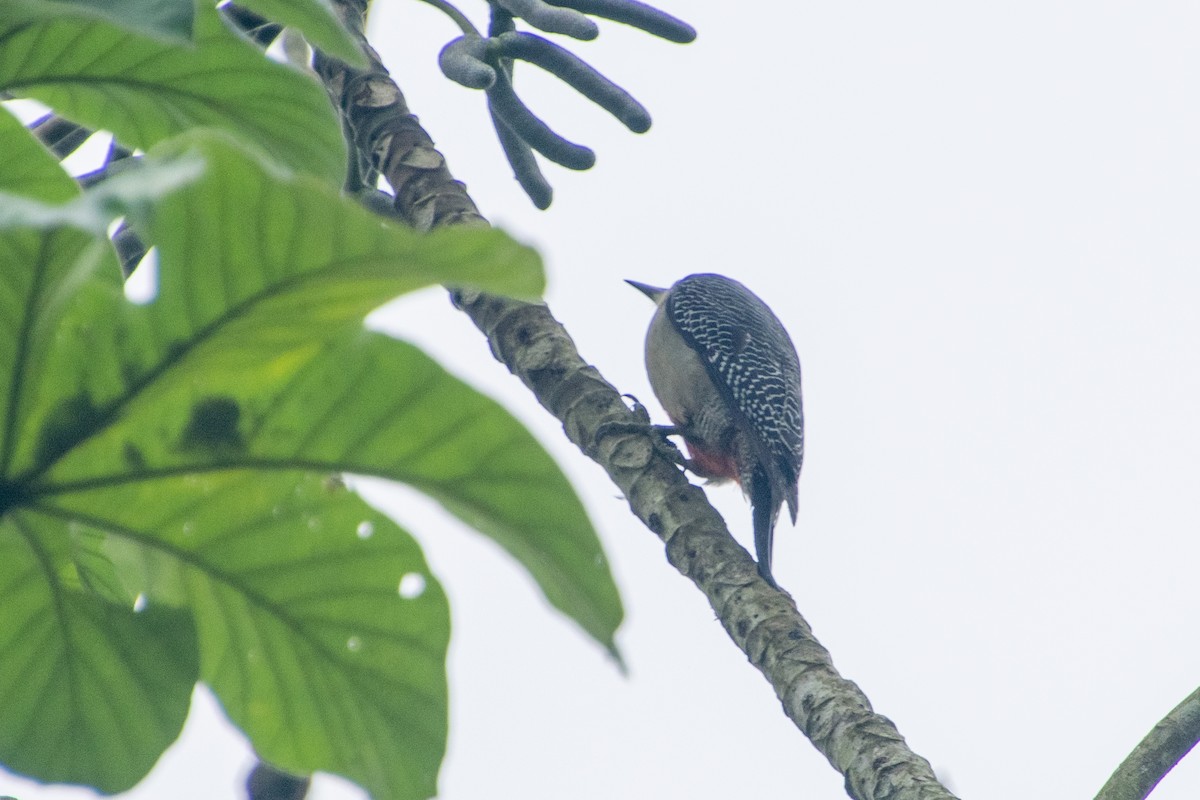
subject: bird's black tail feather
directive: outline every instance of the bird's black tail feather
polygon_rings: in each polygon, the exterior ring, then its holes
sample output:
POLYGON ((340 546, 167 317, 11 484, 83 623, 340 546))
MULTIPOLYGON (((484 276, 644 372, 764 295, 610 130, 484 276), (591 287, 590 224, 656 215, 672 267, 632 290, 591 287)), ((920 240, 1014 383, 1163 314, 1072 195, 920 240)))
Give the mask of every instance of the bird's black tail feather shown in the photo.
POLYGON ((771 571, 773 540, 773 531, 783 499, 774 497, 770 480, 765 470, 760 466, 755 468, 752 476, 749 494, 752 510, 755 544, 759 575, 772 587, 778 588, 771 571))

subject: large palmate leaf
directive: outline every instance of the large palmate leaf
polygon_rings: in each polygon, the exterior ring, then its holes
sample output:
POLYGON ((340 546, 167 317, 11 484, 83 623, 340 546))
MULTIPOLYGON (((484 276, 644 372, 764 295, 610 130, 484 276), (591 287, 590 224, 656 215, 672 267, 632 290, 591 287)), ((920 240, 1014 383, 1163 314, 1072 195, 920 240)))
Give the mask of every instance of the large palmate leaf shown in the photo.
POLYGON ((332 185, 340 185, 344 171, 346 146, 326 93, 315 81, 291 67, 268 60, 258 48, 228 28, 212 3, 200 3, 196 12, 194 42, 158 38, 124 28, 99 14, 77 6, 7 0, 0 22, 0 88, 14 95, 38 99, 76 122, 112 131, 124 145, 144 148, 197 126, 215 126, 234 134, 291 167, 317 175, 332 185))
MULTIPOLYGON (((136 477, 119 484, 34 498, 13 516, 20 522, 29 517, 44 522, 49 540, 74 524, 101 535, 101 570, 132 594, 140 594, 147 610, 185 608, 194 620, 200 655, 200 677, 214 689, 231 719, 249 735, 261 757, 299 774, 321 768, 348 776, 380 797, 428 797, 434 794, 447 731, 445 656, 449 633, 448 607, 414 540, 331 478, 260 470, 223 469, 158 478, 136 477)), ((136 708, 134 729, 144 728, 136 708)))
MULTIPOLYGON (((293 26, 303 32, 314 45, 346 61, 361 65, 362 58, 353 39, 338 21, 336 14, 328 0, 243 0, 239 5, 258 12, 275 22, 293 26)), ((186 39, 192 36, 196 10, 192 0, 122 0, 118 3, 108 0, 37 0, 39 5, 70 4, 93 10, 126 28, 167 37, 186 39)))
POLYGON ((0 520, 0 650, 5 665, 0 671, 0 699, 5 724, 0 725, 0 757, 9 768, 50 781, 86 782, 107 793, 125 789, 148 770, 179 733, 187 713, 193 686, 199 675, 196 638, 191 617, 183 611, 164 607, 136 613, 131 604, 121 608, 84 591, 70 558, 73 540, 88 533, 80 526, 24 509, 8 511, 0 520))
MULTIPOLYGON (((274 171, 222 137, 205 135, 155 151, 145 165, 59 207, 12 201, 0 219, 1 326, 0 530, 1 586, 20 599, 19 613, 0 615, 0 640, 20 649, 34 619, 51 645, 24 657, 31 666, 69 657, 87 670, 58 670, 48 691, 78 699, 111 690, 128 699, 159 689, 156 704, 60 703, 42 718, 18 714, 19 727, 0 736, 0 761, 47 779, 85 782, 110 791, 132 785, 178 729, 197 670, 265 758, 289 770, 332 770, 356 780, 379 797, 416 798, 432 795, 446 736, 444 653, 449 627, 444 598, 412 539, 345 490, 332 473, 353 472, 393 478, 418 487, 504 546, 528 568, 550 600, 610 649, 622 612, 603 554, 578 500, 549 456, 504 409, 460 383, 414 347, 362 329, 362 316, 396 294, 436 282, 528 295, 542 288, 537 257, 496 230, 466 229, 423 235, 383 222, 315 179, 274 171), (94 235, 106 211, 123 213, 158 251, 158 294, 139 307, 126 301, 110 247, 94 235), (147 687, 141 660, 123 662, 111 652, 165 628, 195 655, 156 677, 170 685, 147 687), (61 745, 77 730, 128 730, 125 746, 98 758, 61 745)), ((5 672, 0 701, 20 685, 5 672)))

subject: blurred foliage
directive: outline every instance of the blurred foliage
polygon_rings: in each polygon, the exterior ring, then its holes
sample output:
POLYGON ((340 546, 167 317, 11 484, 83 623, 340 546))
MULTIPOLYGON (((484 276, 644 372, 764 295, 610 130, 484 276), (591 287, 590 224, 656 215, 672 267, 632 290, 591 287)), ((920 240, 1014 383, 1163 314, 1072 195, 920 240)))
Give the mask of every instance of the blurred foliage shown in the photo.
MULTIPOLYGON (((324 90, 305 72, 272 61, 207 4, 197 3, 190 23, 164 15, 134 19, 96 4, 20 0, 0 19, 0 89, 7 97, 40 99, 56 112, 29 129, 0 109, 0 114, 0 352, 0 697, 4 698, 0 764, 43 781, 81 783, 111 794, 136 784, 180 732, 196 681, 207 683, 264 760, 299 775, 321 770, 343 774, 380 798, 423 798, 433 795, 447 733, 445 656, 450 626, 445 595, 413 538, 345 487, 341 473, 376 475, 410 484, 507 549, 529 572, 549 600, 612 653, 622 610, 603 552, 578 498, 553 460, 510 413, 456 379, 414 346, 363 329, 363 316, 399 294, 439 283, 534 298, 544 287, 538 255, 496 230, 473 228, 418 234, 374 215, 340 193, 346 146, 324 90), (59 164, 91 136, 68 119, 113 132, 103 167, 77 182, 59 164), (154 295, 134 303, 126 297, 121 261, 154 295)), ((325 2, 291 2, 285 20, 337 48, 352 40, 329 28, 325 2)), ((259 0, 254 8, 275 14, 278 3, 259 0)))

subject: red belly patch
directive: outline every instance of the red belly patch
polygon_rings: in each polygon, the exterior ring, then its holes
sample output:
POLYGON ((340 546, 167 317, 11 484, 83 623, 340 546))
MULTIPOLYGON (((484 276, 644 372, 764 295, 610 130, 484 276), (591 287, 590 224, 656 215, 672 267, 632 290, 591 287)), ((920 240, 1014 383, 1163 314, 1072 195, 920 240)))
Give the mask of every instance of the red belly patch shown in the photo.
POLYGON ((693 472, 703 477, 713 480, 732 480, 740 482, 736 463, 732 455, 703 449, 692 442, 685 440, 694 467, 693 472))

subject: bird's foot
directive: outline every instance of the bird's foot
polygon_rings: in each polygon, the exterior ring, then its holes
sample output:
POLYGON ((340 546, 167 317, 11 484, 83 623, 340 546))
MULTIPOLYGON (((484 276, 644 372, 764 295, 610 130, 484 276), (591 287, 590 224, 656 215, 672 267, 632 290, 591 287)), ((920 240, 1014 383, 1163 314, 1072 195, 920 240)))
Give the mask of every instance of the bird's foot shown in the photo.
POLYGON ((670 425, 652 425, 651 427, 656 434, 655 441, 656 449, 666 457, 683 468, 694 471, 694 462, 683 454, 679 448, 669 437, 677 435, 682 435, 682 431, 676 426, 670 425))
POLYGON ((622 398, 627 398, 630 402, 630 410, 646 425, 650 425, 650 417, 649 412, 636 396, 628 393, 621 394, 622 398))
POLYGON ((649 413, 643 404, 633 394, 624 394, 621 396, 630 400, 630 409, 639 420, 633 422, 625 420, 610 420, 599 425, 593 440, 598 443, 606 436, 617 433, 651 433, 656 451, 675 463, 685 468, 691 468, 691 460, 685 457, 676 445, 666 437, 683 434, 678 427, 670 425, 656 425, 651 423, 649 413))
POLYGON ((622 398, 629 398, 631 402, 629 410, 637 417, 637 421, 630 421, 626 419, 611 420, 601 423, 597 428, 593 438, 593 449, 597 447, 602 440, 609 435, 627 433, 638 433, 643 432, 652 427, 648 411, 634 395, 624 394, 622 398))

